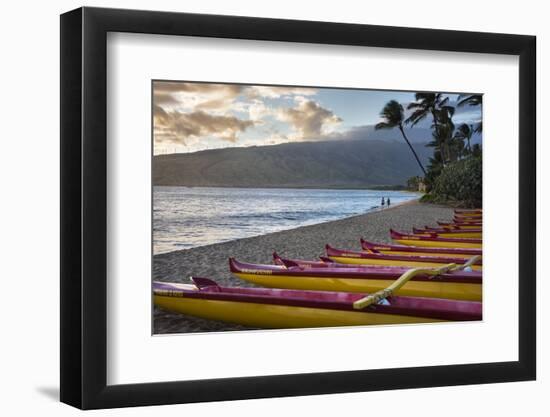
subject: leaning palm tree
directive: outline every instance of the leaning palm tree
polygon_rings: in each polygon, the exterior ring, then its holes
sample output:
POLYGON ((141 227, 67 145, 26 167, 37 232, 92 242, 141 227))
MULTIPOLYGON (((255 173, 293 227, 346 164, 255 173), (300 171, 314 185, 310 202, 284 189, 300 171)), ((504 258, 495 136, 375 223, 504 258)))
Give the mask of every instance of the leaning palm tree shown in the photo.
POLYGON ((426 171, 413 147, 405 134, 403 126, 404 120, 404 110, 402 105, 394 100, 390 100, 384 107, 380 114, 383 120, 383 121, 375 125, 375 130, 398 128, 414 156, 418 164, 425 176, 426 176, 426 171))
POLYGON ((473 125, 464 123, 458 127, 454 137, 459 139, 466 140, 467 142, 467 146, 469 154, 470 153, 472 152, 471 145, 470 141, 474 132, 474 128, 473 125))

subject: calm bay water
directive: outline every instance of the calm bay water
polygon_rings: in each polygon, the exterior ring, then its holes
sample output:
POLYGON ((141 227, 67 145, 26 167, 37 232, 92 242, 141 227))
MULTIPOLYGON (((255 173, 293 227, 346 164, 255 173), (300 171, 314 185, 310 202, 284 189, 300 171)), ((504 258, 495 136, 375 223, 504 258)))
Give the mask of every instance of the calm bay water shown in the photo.
POLYGON ((264 234, 343 218, 364 213, 380 206, 382 197, 390 197, 392 205, 417 198, 413 193, 394 191, 355 190, 295 189, 207 188, 197 187, 173 187, 155 186, 153 192, 153 237, 155 254, 190 248, 264 234))

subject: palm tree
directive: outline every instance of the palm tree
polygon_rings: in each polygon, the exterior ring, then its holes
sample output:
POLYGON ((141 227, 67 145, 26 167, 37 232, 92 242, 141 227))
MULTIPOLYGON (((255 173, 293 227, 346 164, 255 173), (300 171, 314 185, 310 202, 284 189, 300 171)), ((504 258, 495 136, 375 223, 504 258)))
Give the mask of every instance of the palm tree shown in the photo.
MULTIPOLYGON (((414 102, 409 103, 406 109, 413 110, 412 114, 404 122, 413 126, 430 115, 432 116, 432 126, 436 134, 435 137, 436 141, 441 136, 439 132, 440 119, 443 117, 446 120, 450 119, 454 113, 454 108, 447 105, 449 98, 447 97, 443 97, 442 93, 416 93, 414 102)), ((445 165, 445 144, 442 144, 441 149, 443 165, 445 165)))
MULTIPOLYGON (((474 106, 482 106, 483 99, 481 94, 461 94, 458 98, 457 107, 461 107, 465 105, 474 106)), ((482 120, 475 126, 474 132, 478 133, 482 133, 482 120)))
POLYGON ((448 144, 449 152, 451 156, 451 161, 461 160, 467 152, 464 141, 463 139, 458 137, 455 134, 450 140, 448 144))
POLYGON ((466 140, 467 142, 468 152, 470 153, 472 152, 471 145, 470 141, 474 132, 474 128, 473 125, 462 123, 458 128, 454 136, 454 137, 459 139, 466 140))
POLYGON ((440 149, 443 163, 445 167, 447 162, 452 162, 453 158, 453 154, 451 154, 450 144, 455 127, 452 118, 454 114, 454 107, 444 105, 435 112, 436 118, 432 126, 434 129, 434 137, 440 149))
POLYGON ((415 93, 415 102, 411 102, 407 107, 408 110, 413 110, 412 114, 406 119, 405 123, 414 126, 430 114, 432 115, 434 127, 437 127, 437 112, 446 105, 448 101, 448 97, 444 98, 441 93, 415 93))
POLYGON ((404 118, 404 110, 402 105, 394 100, 390 100, 384 107, 380 114, 383 120, 383 121, 375 125, 375 130, 386 129, 391 129, 397 127, 400 131, 404 139, 408 145, 422 171, 426 177, 426 171, 419 158, 416 152, 412 146, 405 133, 403 128, 404 118))

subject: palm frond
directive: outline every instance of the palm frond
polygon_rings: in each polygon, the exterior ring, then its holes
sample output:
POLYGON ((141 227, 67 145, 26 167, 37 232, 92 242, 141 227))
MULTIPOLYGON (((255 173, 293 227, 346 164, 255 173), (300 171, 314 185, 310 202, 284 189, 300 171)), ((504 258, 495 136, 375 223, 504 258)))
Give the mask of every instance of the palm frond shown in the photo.
POLYGON ((404 113, 403 106, 395 100, 390 100, 384 107, 381 112, 380 115, 383 121, 379 123, 375 126, 375 129, 387 129, 400 126, 403 122, 404 113))
POLYGON ((425 110, 423 109, 419 109, 415 111, 405 120, 405 124, 409 124, 412 126, 416 125, 419 122, 425 118, 426 118, 429 113, 425 110))
POLYGON ((471 106, 477 106, 482 104, 482 95, 480 94, 460 94, 458 98, 457 106, 461 107, 462 106, 466 104, 470 105, 471 106))
POLYGON ((395 127, 394 125, 390 125, 389 123, 384 122, 380 122, 375 125, 375 130, 387 129, 391 129, 395 127))

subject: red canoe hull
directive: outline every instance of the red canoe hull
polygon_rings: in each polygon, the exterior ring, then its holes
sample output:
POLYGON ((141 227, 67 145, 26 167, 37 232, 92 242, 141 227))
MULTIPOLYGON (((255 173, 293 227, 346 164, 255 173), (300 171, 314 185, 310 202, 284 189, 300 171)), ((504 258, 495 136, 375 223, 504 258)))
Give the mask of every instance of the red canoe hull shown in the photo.
POLYGON ((370 242, 363 239, 361 239, 361 245, 363 250, 371 251, 375 253, 382 251, 408 252, 421 254, 424 253, 432 253, 451 254, 472 255, 470 256, 482 255, 482 249, 460 248, 430 248, 399 245, 386 244, 370 242))
MULTIPOLYGON (((446 264, 452 263, 459 264, 463 264, 468 260, 464 258, 441 257, 435 256, 426 256, 411 254, 411 256, 405 255, 391 255, 371 253, 355 251, 343 250, 326 245, 326 252, 328 257, 350 257, 356 259, 378 260, 391 262, 391 261, 435 263, 446 264)), ((481 261, 477 261, 475 265, 481 265, 481 261)))
MULTIPOLYGON (((153 293, 155 297, 173 297, 177 300, 185 303, 185 299, 214 302, 222 301, 226 305, 235 305, 235 308, 241 309, 244 317, 250 317, 250 314, 266 314, 259 306, 284 306, 289 308, 289 313, 302 314, 307 314, 308 309, 333 311, 335 315, 339 311, 346 311, 359 315, 377 314, 423 318, 428 319, 451 321, 467 321, 482 320, 482 306, 480 302, 449 300, 417 297, 397 296, 388 297, 388 303, 373 305, 361 310, 354 309, 353 304, 368 294, 356 293, 262 288, 221 287, 214 281, 204 278, 193 278, 196 289, 185 289, 181 284, 155 281, 153 285, 153 293)), ((281 327, 287 327, 287 322, 281 321, 281 327)), ((205 304, 203 308, 207 309, 211 304, 205 304)), ((221 321, 225 317, 219 317, 221 321)))
POLYGON ((390 229, 390 234, 392 239, 404 240, 425 241, 430 241, 439 242, 446 243, 444 242, 453 243, 461 243, 482 244, 482 239, 458 238, 434 237, 428 236, 416 236, 395 231, 392 229, 390 229))

